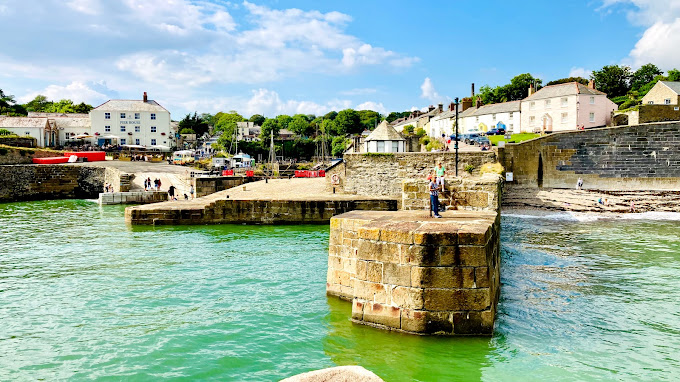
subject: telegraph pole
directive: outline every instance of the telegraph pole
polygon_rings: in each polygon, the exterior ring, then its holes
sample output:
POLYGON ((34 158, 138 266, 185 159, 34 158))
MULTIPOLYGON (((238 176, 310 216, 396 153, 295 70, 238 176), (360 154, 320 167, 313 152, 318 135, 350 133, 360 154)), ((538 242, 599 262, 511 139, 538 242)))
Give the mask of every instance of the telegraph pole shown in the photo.
POLYGON ((459 158, 458 154, 459 146, 459 139, 458 116, 459 104, 459 100, 456 96, 455 101, 455 114, 456 112, 455 119, 455 147, 454 145, 455 151, 455 176, 458 177, 458 166, 459 158))

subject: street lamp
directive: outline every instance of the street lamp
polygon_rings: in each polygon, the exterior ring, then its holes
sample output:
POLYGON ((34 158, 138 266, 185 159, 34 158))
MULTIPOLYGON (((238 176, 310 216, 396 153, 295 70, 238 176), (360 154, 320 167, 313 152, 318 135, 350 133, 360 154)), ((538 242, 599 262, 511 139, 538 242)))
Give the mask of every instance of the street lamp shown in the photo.
POLYGON ((455 176, 458 177, 458 163, 459 159, 458 155, 459 141, 458 117, 458 115, 459 99, 456 96, 455 101, 455 138, 454 142, 455 154, 455 176))

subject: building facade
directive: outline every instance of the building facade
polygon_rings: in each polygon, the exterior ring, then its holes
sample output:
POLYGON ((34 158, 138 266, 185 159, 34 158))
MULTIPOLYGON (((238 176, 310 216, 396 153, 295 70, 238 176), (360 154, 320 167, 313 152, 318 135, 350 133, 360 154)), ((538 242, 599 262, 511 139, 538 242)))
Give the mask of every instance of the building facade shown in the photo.
POLYGON ((570 131, 584 128, 603 127, 611 124, 612 112, 617 109, 617 105, 607 98, 606 94, 595 89, 592 80, 589 86, 576 82, 547 86, 532 94, 530 89, 530 95, 522 101, 520 106, 521 132, 548 132, 570 131))
POLYGON ((680 82, 664 81, 658 81, 642 99, 642 105, 680 105, 680 82))
POLYGON ((519 132, 521 120, 520 105, 521 101, 512 101, 510 102, 498 103, 481 106, 465 116, 462 125, 466 127, 465 131, 460 133, 465 133, 477 130, 481 132, 486 132, 492 128, 501 127, 510 132, 519 132))
POLYGON ((366 139, 364 143, 364 148, 363 152, 374 153, 388 153, 405 152, 405 139, 384 119, 366 139))

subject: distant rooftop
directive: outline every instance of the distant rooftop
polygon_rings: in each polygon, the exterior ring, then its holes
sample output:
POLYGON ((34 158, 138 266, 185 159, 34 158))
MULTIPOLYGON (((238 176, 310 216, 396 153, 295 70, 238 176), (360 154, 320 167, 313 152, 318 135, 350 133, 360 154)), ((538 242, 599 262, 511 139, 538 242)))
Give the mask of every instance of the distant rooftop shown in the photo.
POLYGON ((559 84, 547 86, 542 88, 532 95, 524 99, 524 101, 530 101, 564 96, 584 94, 587 95, 607 95, 605 93, 595 89, 591 89, 587 86, 577 82, 571 82, 569 83, 559 84))
POLYGON ((110 100, 92 110, 98 111, 129 112, 159 112, 163 111, 167 112, 168 111, 154 100, 147 100, 146 102, 142 100, 110 100))
POLYGON ((666 81, 658 81, 660 82, 668 87, 672 90, 677 94, 680 95, 680 82, 666 81))

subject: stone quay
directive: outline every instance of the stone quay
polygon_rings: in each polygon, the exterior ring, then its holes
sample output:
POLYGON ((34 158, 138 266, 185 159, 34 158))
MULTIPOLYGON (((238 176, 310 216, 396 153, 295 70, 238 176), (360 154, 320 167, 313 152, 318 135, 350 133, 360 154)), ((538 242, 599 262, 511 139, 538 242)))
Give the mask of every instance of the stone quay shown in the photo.
POLYGON ((352 301, 352 320, 357 323, 416 334, 461 335, 492 335, 500 288, 500 215, 494 211, 445 211, 441 219, 430 218, 425 210, 415 211, 353 211, 334 217, 331 221, 327 283, 327 294, 352 301))

